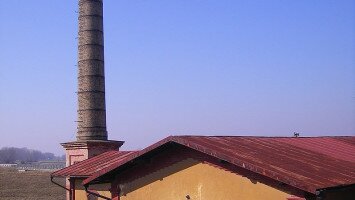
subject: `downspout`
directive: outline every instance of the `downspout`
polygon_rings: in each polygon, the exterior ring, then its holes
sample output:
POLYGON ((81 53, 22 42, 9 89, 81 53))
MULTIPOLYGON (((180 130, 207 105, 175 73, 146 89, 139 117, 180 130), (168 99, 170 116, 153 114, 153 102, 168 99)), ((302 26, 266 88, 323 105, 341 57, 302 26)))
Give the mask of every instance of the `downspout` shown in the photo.
POLYGON ((84 185, 86 193, 93 195, 97 197, 102 198, 108 200, 112 200, 112 199, 105 196, 99 194, 88 189, 89 186, 85 185, 84 185))
POLYGON ((69 191, 69 199, 71 200, 72 198, 72 191, 69 187, 69 189, 66 187, 61 185, 53 180, 54 178, 55 177, 51 176, 51 182, 56 185, 68 191, 69 191))
POLYGON ((72 199, 70 200, 75 200, 75 183, 74 179, 70 178, 69 177, 70 187, 72 191, 71 197, 72 199))
POLYGON ((51 182, 56 185, 68 191, 72 191, 70 189, 66 188, 66 187, 61 185, 53 180, 55 178, 51 176, 51 182))

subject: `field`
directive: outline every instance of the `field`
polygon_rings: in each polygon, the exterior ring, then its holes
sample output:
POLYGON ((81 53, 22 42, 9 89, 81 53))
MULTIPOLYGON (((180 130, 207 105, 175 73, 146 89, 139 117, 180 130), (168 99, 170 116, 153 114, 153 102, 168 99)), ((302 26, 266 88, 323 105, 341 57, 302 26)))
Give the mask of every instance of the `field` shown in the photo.
MULTIPOLYGON (((18 170, 7 168, 0 168, 0 200, 17 200, 21 199, 28 200, 65 200, 65 190, 51 183, 50 178, 50 172, 33 171, 21 172, 16 171, 18 170)), ((62 185, 64 185, 64 179, 56 180, 58 182, 62 185)))

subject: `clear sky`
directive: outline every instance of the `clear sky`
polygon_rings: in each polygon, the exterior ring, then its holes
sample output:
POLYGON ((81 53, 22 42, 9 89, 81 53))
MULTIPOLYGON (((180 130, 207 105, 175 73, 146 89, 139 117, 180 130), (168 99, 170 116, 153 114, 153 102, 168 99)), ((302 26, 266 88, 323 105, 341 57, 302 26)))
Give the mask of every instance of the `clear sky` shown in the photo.
MULTIPOLYGON (((140 149, 169 135, 189 134, 208 135, 243 135, 290 136, 295 132, 300 132, 302 136, 337 135, 355 135, 355 0, 349 0, 202 0, 104 0, 107 124, 110 139, 127 141, 123 149, 140 149)), ((62 154, 60 143, 75 140, 76 128, 76 110, 77 12, 77 0, 0 0, 0 147, 6 146, 27 147, 62 154)))

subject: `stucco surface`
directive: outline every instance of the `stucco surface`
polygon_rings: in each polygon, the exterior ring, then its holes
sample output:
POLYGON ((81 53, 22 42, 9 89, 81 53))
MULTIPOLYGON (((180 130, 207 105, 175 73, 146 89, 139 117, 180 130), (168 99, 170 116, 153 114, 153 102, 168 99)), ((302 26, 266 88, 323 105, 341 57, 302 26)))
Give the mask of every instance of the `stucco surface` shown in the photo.
POLYGON ((137 179, 133 181, 121 184, 121 200, 136 200, 140 199, 151 200, 164 200, 168 199, 173 200, 182 200, 190 198, 192 200, 235 200, 239 199, 258 200, 284 200, 290 195, 288 194, 261 183, 249 179, 214 166, 191 159, 187 159, 158 171, 137 179))

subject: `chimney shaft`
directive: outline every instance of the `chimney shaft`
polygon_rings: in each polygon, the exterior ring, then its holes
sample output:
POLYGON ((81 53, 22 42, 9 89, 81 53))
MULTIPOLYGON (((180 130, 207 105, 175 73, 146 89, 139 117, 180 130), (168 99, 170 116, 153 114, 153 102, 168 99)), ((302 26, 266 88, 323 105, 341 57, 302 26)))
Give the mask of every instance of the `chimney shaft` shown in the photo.
POLYGON ((78 48, 78 115, 77 138, 78 141, 100 140, 107 140, 106 120, 105 91, 104 62, 104 49, 103 26, 103 4, 102 0, 79 0, 79 17, 78 48))

